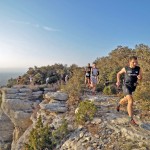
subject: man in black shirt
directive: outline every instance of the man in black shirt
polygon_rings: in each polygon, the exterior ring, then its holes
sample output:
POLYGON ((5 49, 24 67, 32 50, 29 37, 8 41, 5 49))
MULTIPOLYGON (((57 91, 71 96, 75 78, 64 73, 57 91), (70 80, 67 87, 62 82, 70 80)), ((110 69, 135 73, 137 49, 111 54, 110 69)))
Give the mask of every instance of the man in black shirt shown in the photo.
POLYGON ((137 80, 141 80, 142 78, 142 74, 141 70, 139 66, 137 66, 138 62, 137 61, 137 57, 133 56, 131 56, 129 60, 129 66, 127 66, 121 69, 122 70, 117 73, 117 82, 116 84, 118 88, 120 85, 120 78, 121 74, 122 74, 126 75, 124 77, 123 88, 123 92, 125 96, 123 99, 121 99, 116 109, 117 109, 118 112, 120 109, 120 105, 126 102, 128 102, 127 109, 129 117, 130 118, 129 122, 131 125, 138 126, 138 124, 136 124, 133 118, 133 101, 132 92, 134 92, 136 88, 137 82, 137 80))
POLYGON ((88 65, 85 69, 85 83, 89 88, 90 84, 91 72, 91 67, 89 62, 88 65))

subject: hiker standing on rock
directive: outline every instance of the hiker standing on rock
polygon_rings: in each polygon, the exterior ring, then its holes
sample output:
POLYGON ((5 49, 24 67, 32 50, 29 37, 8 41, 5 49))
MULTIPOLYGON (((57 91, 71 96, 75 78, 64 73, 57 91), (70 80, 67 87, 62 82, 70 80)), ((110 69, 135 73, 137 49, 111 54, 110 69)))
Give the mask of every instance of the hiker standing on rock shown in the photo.
POLYGON ((120 109, 120 105, 124 104, 126 102, 128 103, 127 108, 128 113, 129 117, 129 122, 131 125, 138 126, 138 124, 134 121, 133 116, 133 99, 132 94, 135 90, 137 85, 137 80, 141 80, 142 78, 142 74, 141 70, 139 66, 136 65, 138 64, 137 57, 135 56, 131 56, 129 59, 129 66, 127 66, 121 69, 122 70, 117 73, 117 82, 116 84, 118 88, 120 85, 120 78, 121 74, 124 74, 123 88, 123 92, 125 96, 123 97, 125 98, 121 99, 116 109, 117 109, 118 112, 120 109))
POLYGON ((32 75, 29 76, 30 85, 34 85, 34 83, 32 75))
POLYGON ((50 84, 49 83, 50 78, 48 76, 46 79, 46 85, 50 84))
POLYGON ((91 70, 91 83, 90 87, 92 87, 92 95, 95 95, 96 85, 97 85, 99 72, 98 68, 97 68, 95 63, 93 63, 91 70))
POLYGON ((65 84, 67 84, 69 79, 69 75, 67 73, 65 76, 65 84))
POLYGON ((21 84, 21 79, 22 79, 20 75, 17 80, 17 84, 21 84))

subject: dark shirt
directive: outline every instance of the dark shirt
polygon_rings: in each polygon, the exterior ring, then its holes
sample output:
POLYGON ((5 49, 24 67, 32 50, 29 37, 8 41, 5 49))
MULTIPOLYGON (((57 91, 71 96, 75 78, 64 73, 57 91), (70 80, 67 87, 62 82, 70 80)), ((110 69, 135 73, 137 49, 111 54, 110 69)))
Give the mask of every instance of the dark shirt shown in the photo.
POLYGON ((85 71, 85 73, 86 77, 90 77, 91 73, 91 67, 87 67, 85 71))
POLYGON ((136 82, 137 84, 137 76, 138 76, 140 71, 140 67, 138 66, 134 67, 136 68, 131 68, 128 66, 125 67, 126 72, 124 78, 124 82, 125 84, 134 85, 136 82))

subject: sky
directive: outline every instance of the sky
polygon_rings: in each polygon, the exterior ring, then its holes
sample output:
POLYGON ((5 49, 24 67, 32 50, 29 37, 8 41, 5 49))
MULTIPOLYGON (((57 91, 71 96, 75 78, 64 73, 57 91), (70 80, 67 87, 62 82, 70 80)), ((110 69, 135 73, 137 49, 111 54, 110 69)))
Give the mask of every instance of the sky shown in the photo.
POLYGON ((130 48, 134 48, 136 44, 140 44, 142 43, 150 46, 150 8, 149 10, 150 0, 0 0, 0 70, 22 69, 36 66, 40 67, 43 66, 52 65, 56 63, 67 64, 67 65, 76 64, 80 66, 84 66, 88 63, 92 63, 96 58, 106 56, 119 45, 123 46, 127 46, 130 48))

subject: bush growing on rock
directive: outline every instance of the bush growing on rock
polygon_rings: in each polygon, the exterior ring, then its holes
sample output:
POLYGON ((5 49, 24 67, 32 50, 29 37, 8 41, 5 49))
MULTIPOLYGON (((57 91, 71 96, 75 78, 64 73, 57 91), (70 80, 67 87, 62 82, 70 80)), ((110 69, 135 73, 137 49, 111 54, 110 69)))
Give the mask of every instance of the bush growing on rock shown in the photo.
POLYGON ((150 111, 150 89, 148 85, 144 85, 146 86, 138 86, 136 90, 134 95, 134 99, 139 101, 140 102, 140 106, 143 110, 147 110, 150 111))
POLYGON ((98 92, 102 92, 104 88, 104 84, 100 83, 98 85, 97 83, 96 90, 98 92))
POLYGON ((63 119, 62 123, 56 130, 52 130, 48 125, 45 126, 43 125, 41 116, 40 116, 35 127, 35 129, 34 127, 30 133, 29 138, 29 142, 27 143, 25 143, 25 150, 42 150, 46 149, 51 150, 55 148, 57 144, 59 144, 63 138, 67 135, 68 132, 67 127, 68 129, 68 125, 66 121, 66 120, 63 119))
POLYGON ((63 91, 65 91, 68 95, 69 96, 68 103, 70 105, 78 104, 78 102, 79 102, 82 89, 82 83, 84 83, 84 77, 83 73, 80 69, 76 69, 75 71, 74 69, 73 75, 69 80, 67 84, 62 86, 63 87, 61 87, 63 91))
POLYGON ((68 134, 68 124, 66 120, 64 119, 63 118, 62 123, 57 130, 53 131, 52 133, 53 141, 55 144, 59 144, 62 140, 64 137, 64 136, 68 134))
POLYGON ((14 85, 17 84, 17 79, 14 79, 12 78, 8 80, 7 83, 7 87, 10 88, 14 85))
POLYGON ((41 116, 40 116, 35 127, 30 133, 29 140, 28 144, 25 144, 25 149, 28 150, 46 149, 45 148, 51 149, 54 148, 55 145, 53 145, 51 137, 52 136, 51 133, 50 127, 46 126, 45 128, 43 125, 41 116))
POLYGON ((75 111, 75 116, 77 124, 83 124, 87 121, 91 121, 93 118, 95 114, 97 109, 96 108, 96 107, 93 102, 86 100, 88 101, 84 101, 80 102, 79 107, 78 106, 76 113, 75 111))
POLYGON ((50 76, 49 83, 52 84, 50 83, 55 83, 59 80, 57 76, 52 76, 51 78, 50 76))
POLYGON ((112 95, 117 93, 115 86, 111 85, 113 86, 106 86, 103 91, 104 94, 108 95, 112 95))

